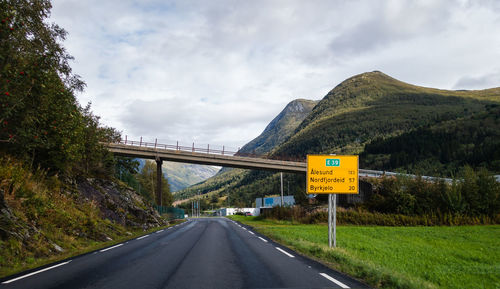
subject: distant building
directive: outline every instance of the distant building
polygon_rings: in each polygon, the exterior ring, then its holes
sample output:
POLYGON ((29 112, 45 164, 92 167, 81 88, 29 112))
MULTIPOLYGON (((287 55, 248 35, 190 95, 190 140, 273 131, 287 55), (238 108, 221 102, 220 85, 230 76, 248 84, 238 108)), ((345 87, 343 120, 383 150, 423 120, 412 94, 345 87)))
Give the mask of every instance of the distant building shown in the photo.
POLYGON ((260 214, 260 210, 256 208, 224 208, 216 210, 216 215, 219 216, 227 216, 234 215, 239 213, 246 214, 244 213, 249 213, 253 216, 257 216, 260 214))
MULTIPOLYGON (((281 205, 281 197, 269 197, 265 198, 256 198, 256 208, 270 208, 281 205)), ((291 206, 295 205, 295 201, 294 196, 290 195, 292 196, 284 196, 283 199, 283 205, 286 206, 291 206)))

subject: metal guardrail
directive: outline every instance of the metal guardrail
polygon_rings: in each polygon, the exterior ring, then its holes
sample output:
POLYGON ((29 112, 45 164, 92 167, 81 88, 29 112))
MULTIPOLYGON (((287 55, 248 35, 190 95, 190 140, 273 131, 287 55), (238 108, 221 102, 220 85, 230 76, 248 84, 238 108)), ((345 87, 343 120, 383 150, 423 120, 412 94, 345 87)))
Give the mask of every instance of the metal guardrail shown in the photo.
MULTIPOLYGON (((392 172, 384 171, 380 171, 363 169, 359 169, 358 174, 360 175, 358 176, 369 177, 375 177, 377 178, 385 176, 403 176, 411 178, 415 178, 419 177, 417 175, 401 173, 392 172)), ((453 179, 448 178, 444 178, 429 176, 421 176, 422 179, 429 181, 436 181, 443 180, 448 183, 452 183, 453 179)))

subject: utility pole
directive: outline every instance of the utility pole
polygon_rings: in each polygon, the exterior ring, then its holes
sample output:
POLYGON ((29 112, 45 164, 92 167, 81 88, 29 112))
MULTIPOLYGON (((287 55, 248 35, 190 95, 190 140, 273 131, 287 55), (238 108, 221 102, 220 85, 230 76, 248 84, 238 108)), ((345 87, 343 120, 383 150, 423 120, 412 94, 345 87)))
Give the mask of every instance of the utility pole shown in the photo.
POLYGON ((283 174, 281 171, 280 175, 281 187, 281 207, 285 206, 284 205, 283 187, 283 174))

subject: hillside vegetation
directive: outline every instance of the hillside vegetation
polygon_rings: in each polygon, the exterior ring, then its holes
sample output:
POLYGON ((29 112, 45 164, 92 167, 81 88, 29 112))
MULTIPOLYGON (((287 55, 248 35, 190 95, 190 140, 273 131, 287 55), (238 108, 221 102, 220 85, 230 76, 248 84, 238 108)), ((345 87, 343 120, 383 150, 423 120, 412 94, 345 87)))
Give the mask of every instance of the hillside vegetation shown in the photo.
POLYGON ((436 125, 443 122, 453 122, 479 113, 495 115, 493 110, 488 113, 488 108, 500 104, 500 88, 475 91, 455 91, 441 90, 410 85, 394 79, 380 72, 371 72, 355 76, 341 83, 326 95, 315 107, 311 113, 300 125, 289 140, 274 150, 273 156, 294 157, 304 158, 306 154, 317 153, 341 153, 346 154, 353 153, 358 154, 363 152, 365 145, 376 139, 392 137, 417 129, 436 125))
POLYGON ((39 169, 32 171, 20 162, 8 157, 0 157, 0 277, 59 259, 81 253, 87 250, 104 246, 111 241, 129 237, 145 230, 167 224, 139 195, 126 186, 105 180, 77 178, 70 182, 55 175, 49 176, 45 170, 39 169))

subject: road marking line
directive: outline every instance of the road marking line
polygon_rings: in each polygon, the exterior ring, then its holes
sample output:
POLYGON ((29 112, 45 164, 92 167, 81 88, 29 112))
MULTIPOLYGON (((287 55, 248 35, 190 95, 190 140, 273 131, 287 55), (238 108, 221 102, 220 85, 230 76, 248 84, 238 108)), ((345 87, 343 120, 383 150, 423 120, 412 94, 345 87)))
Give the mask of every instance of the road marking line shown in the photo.
POLYGON ((149 236, 149 234, 138 238, 136 239, 139 240, 145 238, 149 236))
POLYGON ((346 285, 330 276, 325 273, 319 273, 320 275, 334 283, 343 288, 351 288, 346 285))
POLYGON ((46 268, 21 276, 7 281, 2 282, 2 284, 6 284, 22 279, 39 273, 50 270, 63 265, 67 264, 71 262, 71 260, 68 261, 63 263, 62 263, 46 268))
POLYGON ((251 234, 253 235, 255 234, 251 231, 247 231, 251 234))
POLYGON ((261 237, 258 237, 258 238, 267 243, 268 241, 261 237))
POLYGON ((291 254, 278 247, 275 248, 284 254, 292 258, 294 258, 294 255, 291 254))
POLYGON ((245 227, 242 227, 242 229, 247 230, 245 227))
POLYGON ((123 245, 123 244, 124 243, 120 244, 104 249, 103 249, 98 252, 104 252, 115 248, 119 247, 123 245))
POLYGON ((164 231, 163 229, 158 231, 155 233, 160 233, 164 231))

